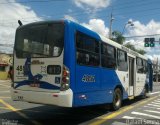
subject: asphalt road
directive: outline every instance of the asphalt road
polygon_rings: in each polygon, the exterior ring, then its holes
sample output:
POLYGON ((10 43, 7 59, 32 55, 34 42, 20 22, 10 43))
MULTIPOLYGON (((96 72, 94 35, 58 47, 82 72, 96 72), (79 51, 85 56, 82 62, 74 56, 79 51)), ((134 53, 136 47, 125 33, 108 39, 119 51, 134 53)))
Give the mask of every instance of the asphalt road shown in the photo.
MULTIPOLYGON (((137 99, 131 100, 127 100, 123 103, 123 107, 119 110, 115 112, 111 111, 103 105, 94 106, 77 108, 65 108, 47 105, 34 104, 25 102, 13 101, 11 100, 10 95, 10 84, 11 84, 9 80, 3 81, 1 79, 0 84, 0 120, 1 118, 0 124, 7 125, 30 125, 34 124, 41 125, 63 125, 67 124, 69 125, 82 124, 86 125, 87 124, 97 125, 98 124, 119 125, 123 125, 127 123, 134 123, 138 121, 140 123, 143 122, 148 122, 159 123, 160 125, 160 93, 153 93, 149 98, 145 99, 135 98, 137 99), (137 121, 130 121, 127 119, 136 119, 137 121), (148 118, 148 121, 141 121, 138 119, 147 120, 148 118)), ((160 91, 160 83, 156 84, 154 84, 154 88, 153 92, 157 92, 160 91)))

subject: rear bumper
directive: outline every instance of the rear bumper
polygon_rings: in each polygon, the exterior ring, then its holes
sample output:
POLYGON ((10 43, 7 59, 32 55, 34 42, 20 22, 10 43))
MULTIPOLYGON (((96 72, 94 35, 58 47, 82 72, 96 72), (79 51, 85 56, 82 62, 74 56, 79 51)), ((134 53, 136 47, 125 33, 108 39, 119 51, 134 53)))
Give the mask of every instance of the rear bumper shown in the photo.
POLYGON ((16 90, 12 88, 11 89, 11 96, 12 100, 24 101, 29 102, 44 104, 48 104, 60 106, 65 107, 72 107, 73 99, 73 93, 71 89, 70 89, 66 91, 61 91, 58 93, 41 92, 33 91, 16 90))

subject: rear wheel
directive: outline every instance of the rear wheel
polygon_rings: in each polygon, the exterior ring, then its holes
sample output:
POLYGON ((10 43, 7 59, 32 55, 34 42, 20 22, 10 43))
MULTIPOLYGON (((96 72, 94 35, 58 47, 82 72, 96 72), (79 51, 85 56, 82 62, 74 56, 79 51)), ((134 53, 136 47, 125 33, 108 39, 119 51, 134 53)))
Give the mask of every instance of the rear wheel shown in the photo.
POLYGON ((112 108, 113 110, 117 110, 121 107, 122 103, 122 93, 120 89, 118 88, 116 89, 115 89, 113 97, 112 108))

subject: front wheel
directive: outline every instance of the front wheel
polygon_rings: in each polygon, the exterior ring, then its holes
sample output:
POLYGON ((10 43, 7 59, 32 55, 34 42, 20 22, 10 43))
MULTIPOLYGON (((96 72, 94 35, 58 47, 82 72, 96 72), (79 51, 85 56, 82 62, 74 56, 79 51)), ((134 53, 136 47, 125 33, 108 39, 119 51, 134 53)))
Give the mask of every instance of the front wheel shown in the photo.
POLYGON ((115 89, 113 97, 112 108, 113 110, 117 110, 120 109, 120 108, 122 104, 122 93, 120 89, 118 88, 116 89, 115 89))

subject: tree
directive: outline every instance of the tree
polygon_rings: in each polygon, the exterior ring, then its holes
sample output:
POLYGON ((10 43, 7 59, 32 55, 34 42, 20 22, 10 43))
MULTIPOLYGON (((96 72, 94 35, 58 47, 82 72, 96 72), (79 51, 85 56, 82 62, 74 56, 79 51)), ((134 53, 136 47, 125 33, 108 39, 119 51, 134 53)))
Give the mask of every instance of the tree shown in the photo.
POLYGON ((135 46, 129 43, 125 44, 124 46, 134 51, 136 51, 136 50, 135 46))
MULTIPOLYGON (((112 40, 122 45, 123 45, 123 43, 125 42, 125 38, 122 34, 121 32, 117 31, 113 31, 112 34, 113 37, 112 40)), ((136 49, 135 46, 129 43, 125 44, 127 45, 124 45, 125 46, 130 49, 139 53, 143 55, 146 54, 146 51, 145 51, 141 49, 136 49)))
POLYGON ((120 44, 123 44, 125 40, 125 38, 122 34, 121 32, 117 31, 113 31, 112 34, 113 37, 112 40, 120 44))
POLYGON ((146 54, 146 51, 145 51, 141 49, 137 50, 137 52, 143 55, 146 54))
POLYGON ((129 43, 128 43, 125 45, 124 46, 132 50, 137 52, 138 53, 142 54, 142 55, 146 54, 146 51, 145 51, 141 49, 136 49, 135 46, 129 43))

